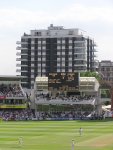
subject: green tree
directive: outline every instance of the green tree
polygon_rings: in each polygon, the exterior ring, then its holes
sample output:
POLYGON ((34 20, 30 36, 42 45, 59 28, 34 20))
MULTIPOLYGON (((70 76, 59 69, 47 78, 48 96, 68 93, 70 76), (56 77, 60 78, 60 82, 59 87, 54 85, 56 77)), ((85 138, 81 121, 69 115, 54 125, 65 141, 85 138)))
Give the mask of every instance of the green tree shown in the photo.
POLYGON ((80 73, 80 77, 95 77, 99 82, 101 79, 101 75, 100 77, 99 73, 95 72, 86 71, 88 72, 82 72, 80 73))

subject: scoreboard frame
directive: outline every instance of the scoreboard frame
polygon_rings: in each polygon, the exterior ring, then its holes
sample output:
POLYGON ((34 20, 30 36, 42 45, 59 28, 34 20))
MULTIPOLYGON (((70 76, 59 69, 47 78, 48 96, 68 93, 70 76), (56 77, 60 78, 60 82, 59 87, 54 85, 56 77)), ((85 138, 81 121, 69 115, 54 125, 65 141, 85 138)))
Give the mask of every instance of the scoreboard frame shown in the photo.
POLYGON ((59 91, 79 91, 79 76, 80 76, 78 72, 68 73, 63 73, 59 72, 57 73, 49 73, 48 76, 48 89, 51 90, 57 89, 59 91))

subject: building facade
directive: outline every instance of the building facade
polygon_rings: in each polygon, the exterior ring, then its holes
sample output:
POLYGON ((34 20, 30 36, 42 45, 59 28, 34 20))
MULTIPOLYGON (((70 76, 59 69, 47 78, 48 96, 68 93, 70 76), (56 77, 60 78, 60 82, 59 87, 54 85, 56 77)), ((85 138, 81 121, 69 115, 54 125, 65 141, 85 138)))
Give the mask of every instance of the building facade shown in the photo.
POLYGON ((17 54, 18 58, 16 60, 20 63, 17 63, 17 67, 18 67, 17 71, 20 75, 25 77, 22 80, 22 85, 25 87, 29 88, 33 87, 36 76, 48 76, 48 73, 63 72, 72 72, 91 71, 95 71, 97 67, 96 55, 95 54, 96 50, 95 47, 96 45, 93 39, 89 38, 89 37, 84 35, 83 31, 82 31, 78 29, 65 29, 61 26, 54 26, 51 24, 48 28, 47 30, 31 30, 31 32, 28 36, 25 32, 21 39, 22 40, 17 42, 18 45, 16 49, 18 50, 17 54))
POLYGON ((101 60, 103 61, 99 62, 99 73, 101 74, 104 81, 107 81, 113 84, 113 62, 109 60, 101 60))
POLYGON ((113 112, 113 62, 109 60, 101 60, 103 61, 99 62, 99 73, 102 75, 103 81, 107 84, 111 94, 111 109, 113 112))

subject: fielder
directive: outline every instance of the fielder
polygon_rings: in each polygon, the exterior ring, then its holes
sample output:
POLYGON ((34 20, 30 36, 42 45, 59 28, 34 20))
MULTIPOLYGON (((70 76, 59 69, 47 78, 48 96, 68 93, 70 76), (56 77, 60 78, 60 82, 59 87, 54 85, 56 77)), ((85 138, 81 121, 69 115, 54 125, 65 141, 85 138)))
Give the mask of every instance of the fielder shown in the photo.
POLYGON ((75 144, 73 139, 72 142, 72 150, 74 150, 75 144))
POLYGON ((24 138, 20 137, 19 136, 18 141, 19 146, 22 146, 23 144, 23 139, 24 138))
POLYGON ((79 131, 80 136, 82 136, 83 132, 83 130, 84 129, 80 128, 79 131))

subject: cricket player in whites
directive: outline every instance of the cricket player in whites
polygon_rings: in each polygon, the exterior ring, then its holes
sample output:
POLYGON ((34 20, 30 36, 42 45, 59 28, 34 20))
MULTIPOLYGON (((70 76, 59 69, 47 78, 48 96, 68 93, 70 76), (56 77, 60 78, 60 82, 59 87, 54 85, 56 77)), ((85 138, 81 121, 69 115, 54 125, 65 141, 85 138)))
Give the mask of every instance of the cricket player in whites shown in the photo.
POLYGON ((83 133, 83 130, 80 126, 79 133, 81 137, 83 133))
POLYGON ((24 138, 20 137, 19 136, 18 141, 19 146, 22 146, 23 144, 23 139, 24 138))
POLYGON ((73 139, 72 142, 72 150, 74 150, 75 144, 73 139))

